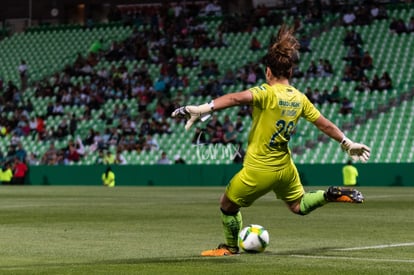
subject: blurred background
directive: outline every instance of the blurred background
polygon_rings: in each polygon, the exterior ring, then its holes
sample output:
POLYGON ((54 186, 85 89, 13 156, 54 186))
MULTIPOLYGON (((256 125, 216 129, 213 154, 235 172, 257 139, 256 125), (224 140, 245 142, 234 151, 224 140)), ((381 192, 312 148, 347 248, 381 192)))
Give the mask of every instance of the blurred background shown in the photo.
MULTIPOLYGON (((249 107, 234 108, 215 114, 212 119, 187 132, 183 132, 183 121, 169 118, 171 111, 183 104, 201 104, 223 94, 247 89, 265 82, 261 59, 281 24, 286 23, 294 27, 301 44, 301 58, 291 83, 308 96, 324 114, 344 130, 349 137, 369 145, 373 150, 371 163, 412 163, 414 159, 413 118, 414 10, 411 1, 136 1, 58 1, 4 0, 0 5, 0 154, 3 164, 8 164, 15 172, 17 159, 29 166, 84 165, 157 165, 162 164, 241 165, 251 120, 249 107)), ((303 121, 298 124, 289 144, 296 163, 307 165, 345 164, 347 157, 335 143, 323 136, 310 124, 303 121)))

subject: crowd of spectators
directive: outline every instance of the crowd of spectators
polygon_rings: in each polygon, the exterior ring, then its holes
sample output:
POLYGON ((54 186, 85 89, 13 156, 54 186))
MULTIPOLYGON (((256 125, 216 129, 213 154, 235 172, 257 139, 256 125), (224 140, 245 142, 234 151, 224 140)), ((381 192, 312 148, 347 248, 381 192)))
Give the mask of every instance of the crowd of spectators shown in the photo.
POLYGON ((326 90, 325 88, 322 92, 317 88, 313 89, 309 86, 305 89, 305 94, 312 103, 321 105, 322 104, 327 104, 340 103, 342 99, 339 89, 338 85, 334 85, 331 91, 326 90))
POLYGON ((367 76, 364 75, 361 79, 357 84, 355 88, 356 91, 363 92, 368 92, 376 90, 379 91, 385 91, 389 90, 393 88, 392 80, 388 72, 385 71, 380 77, 376 73, 370 81, 367 76))
MULTIPOLYGON (((190 92, 195 96, 221 96, 224 92, 223 87, 237 84, 252 85, 265 78, 260 62, 249 63, 237 68, 228 68, 222 73, 215 59, 203 60, 184 49, 208 47, 224 47, 228 45, 223 36, 226 32, 252 32, 260 26, 280 25, 282 17, 262 5, 257 7, 249 17, 234 15, 224 17, 213 36, 204 21, 196 16, 220 15, 223 11, 211 0, 208 5, 202 7, 178 4, 174 6, 164 4, 158 7, 124 9, 111 16, 120 18, 127 24, 146 27, 139 29, 135 27, 130 37, 123 41, 112 42, 106 49, 103 41, 94 41, 87 56, 79 54, 74 64, 67 66, 63 71, 35 84, 35 97, 53 98, 47 107, 45 116, 33 115, 33 102, 23 99, 23 93, 26 86, 28 65, 23 59, 18 69, 22 76, 20 88, 12 82, 0 85, 1 96, 0 135, 32 136, 38 141, 51 143, 48 150, 42 157, 30 153, 22 160, 32 164, 46 164, 51 165, 78 162, 88 153, 98 152, 96 163, 125 164, 124 151, 148 151, 161 149, 153 135, 172 133, 166 118, 175 107, 184 103, 188 94, 182 92, 191 85, 187 75, 178 73, 180 67, 199 70, 198 87, 190 92), (132 116, 126 104, 115 105, 110 113, 103 111, 100 118, 106 125, 104 130, 90 129, 89 133, 81 138, 76 138, 79 122, 91 120, 93 111, 102 109, 109 100, 133 100, 139 114, 132 116), (160 65, 159 78, 151 79, 147 63, 160 65), (48 117, 57 117, 61 120, 54 129, 45 124, 48 117), (76 106, 84 110, 79 116, 65 110, 65 106, 76 106), (68 136, 72 137, 64 148, 56 149, 54 141, 65 140, 68 136), (145 61, 131 69, 127 68, 126 61, 139 60, 145 61), (149 111, 147 107, 157 100, 155 111, 149 111), (106 60, 113 63, 108 67, 97 65, 106 60), (110 151, 111 146, 116 148, 116 153, 110 151), (73 78, 83 79, 76 83, 73 78)), ((355 30, 349 29, 344 38, 344 44, 349 50, 344 59, 348 63, 344 69, 343 81, 358 81, 356 91, 385 90, 392 87, 392 81, 387 72, 370 80, 364 73, 374 67, 374 61, 368 50, 363 50, 363 40, 355 30)), ((240 119, 234 124, 227 119, 222 122, 213 117, 205 129, 198 129, 195 138, 202 138, 204 143, 236 143, 243 126, 240 119)), ((295 18, 295 28, 300 36, 303 52, 310 52, 310 37, 302 32, 303 24, 321 22, 323 7, 307 3, 311 5, 289 11, 295 18)), ((374 5, 365 7, 361 5, 344 13, 344 25, 369 24, 373 20, 387 18, 386 10, 374 5)), ((331 103, 342 103, 341 113, 350 113, 351 99, 341 98, 337 85, 330 91, 307 88, 306 94, 312 102, 320 104, 331 103)), ((330 60, 322 59, 312 61, 305 73, 295 69, 294 77, 326 77, 334 73, 330 60)), ((401 23, 392 23, 389 28, 397 33, 413 31, 414 22, 413 17, 401 32, 401 23)), ((266 47, 253 35, 249 46, 252 52, 266 47)), ((242 107, 239 112, 239 116, 249 115, 250 107, 242 107)))
POLYGON ((371 24, 373 20, 386 19, 388 18, 387 10, 385 9, 383 5, 371 4, 372 5, 361 4, 355 6, 353 5, 346 8, 342 15, 342 24, 347 27, 349 26, 362 25, 366 25, 371 24))
POLYGON ((347 55, 343 58, 346 62, 342 81, 353 81, 357 82, 355 90, 360 92, 378 90, 382 91, 392 89, 392 80, 388 72, 385 71, 380 77, 376 73, 370 81, 367 75, 367 71, 374 69, 374 61, 369 51, 363 49, 363 40, 360 34, 352 29, 346 32, 343 42, 348 48, 347 55))
MULTIPOLYGON (((387 72, 385 72, 381 78, 381 84, 377 75, 369 82, 366 72, 374 68, 374 61, 369 51, 363 49, 363 40, 360 34, 351 27, 358 25, 366 25, 372 23, 373 20, 386 19, 388 18, 386 9, 382 6, 373 4, 371 5, 361 5, 350 7, 343 13, 342 22, 343 26, 350 27, 346 33, 343 41, 344 45, 348 48, 347 55, 343 58, 346 62, 342 80, 348 82, 353 81, 358 82, 354 90, 359 91, 384 90, 392 87, 392 82, 387 72)), ((350 98, 344 97, 342 98, 338 98, 341 104, 339 112, 344 115, 352 113, 354 106, 354 104, 350 98)))
MULTIPOLYGON (((145 36, 151 33, 139 32, 135 30, 132 36, 125 41, 113 43, 108 51, 104 52, 94 44, 90 53, 85 57, 79 54, 74 64, 66 67, 64 71, 37 83, 35 87, 35 96, 45 98, 49 97, 55 99, 48 104, 45 116, 30 117, 30 113, 33 109, 29 100, 26 107, 17 109, 18 115, 13 116, 15 122, 3 116, 3 125, 7 132, 19 135, 29 135, 31 130, 38 131, 32 133, 40 141, 49 141, 50 144, 69 135, 75 136, 78 121, 91 119, 91 111, 99 109, 104 103, 111 99, 136 99, 140 116, 132 118, 127 112, 127 108, 124 104, 120 109, 117 105, 109 118, 103 112, 100 119, 106 120, 109 126, 114 119, 119 118, 119 124, 105 130, 103 134, 91 129, 89 135, 75 144, 84 144, 99 151, 107 149, 111 145, 115 145, 122 150, 149 150, 153 148, 147 141, 147 137, 156 133, 162 134, 171 132, 164 115, 171 112, 177 102, 162 99, 169 99, 168 88, 181 88, 188 85, 188 80, 179 77, 177 73, 177 66, 201 66, 201 77, 212 78, 207 85, 198 92, 204 96, 209 94, 220 95, 222 91, 218 82, 218 67, 214 60, 206 60, 201 65, 197 57, 181 56, 176 56, 172 46, 166 46, 165 40, 175 40, 175 37, 162 36, 158 33, 152 34, 150 43, 143 43, 145 36), (96 69, 96 66, 101 59, 112 61, 138 59, 161 64, 160 77, 154 81, 150 78, 146 66, 136 67, 132 72, 127 70, 123 62, 118 66, 96 69), (72 114, 64 112, 65 106, 76 106, 85 108, 83 114, 77 117, 72 114), (62 119, 58 126, 53 129, 45 126, 45 118, 56 116, 62 119), (155 98, 160 100, 153 115, 147 111, 147 107, 155 98), (76 84, 70 80, 74 77, 81 77, 85 80, 76 84), (20 127, 16 124, 25 124, 20 127)), ((85 149, 81 150, 72 144, 68 144, 67 148, 58 149, 50 148, 39 161, 40 164, 59 164, 79 161, 85 155, 85 149)), ((3 111, 12 111, 19 103, 21 107, 20 92, 17 86, 10 82, 2 99, 4 103, 3 111)), ((244 68, 235 79, 230 71, 223 79, 223 85, 233 85, 237 80, 253 83, 256 76, 245 72, 251 68, 244 68)), ((205 29, 197 25, 190 32, 204 33, 205 29)), ((216 46, 211 44, 207 44, 202 40, 204 46, 216 46)), ((185 46, 196 47, 192 45, 185 46)))
POLYGON ((326 88, 321 92, 318 88, 312 89, 309 85, 306 89, 305 94, 309 99, 312 103, 320 105, 327 104, 336 104, 334 103, 340 104, 339 111, 340 114, 345 115, 352 113, 354 108, 354 104, 350 98, 341 95, 339 88, 336 84, 329 92, 326 88))
POLYGON ((407 22, 403 21, 405 20, 401 18, 393 18, 391 23, 390 24, 389 28, 392 33, 400 34, 405 33, 413 33, 414 31, 414 17, 410 17, 409 21, 407 22))
MULTIPOLYGON (((344 46, 346 46, 348 50, 346 55, 343 59, 346 61, 346 65, 344 69, 344 73, 343 78, 344 81, 357 81, 361 80, 365 73, 365 69, 361 66, 364 55, 370 57, 368 52, 364 53, 363 46, 363 41, 359 33, 352 29, 347 31, 343 40, 344 46)), ((371 65, 371 69, 373 66, 373 61, 371 57, 371 65)))
POLYGON ((242 116, 238 116, 236 121, 233 122, 227 114, 221 122, 217 115, 213 115, 212 117, 204 128, 196 128, 195 133, 192 140, 192 144, 198 145, 203 144, 238 144, 243 141, 240 140, 240 136, 244 129, 244 124, 242 118, 242 116))
POLYGON ((12 139, 7 151, 4 155, 0 150, 0 183, 4 185, 12 184, 16 185, 20 185, 24 184, 29 169, 26 160, 28 156, 28 152, 24 148, 21 142, 16 138, 12 139))
POLYGON ((332 76, 333 72, 333 68, 331 62, 327 59, 319 59, 319 60, 316 64, 316 60, 312 60, 309 66, 306 71, 305 76, 309 78, 310 77, 327 77, 332 76))

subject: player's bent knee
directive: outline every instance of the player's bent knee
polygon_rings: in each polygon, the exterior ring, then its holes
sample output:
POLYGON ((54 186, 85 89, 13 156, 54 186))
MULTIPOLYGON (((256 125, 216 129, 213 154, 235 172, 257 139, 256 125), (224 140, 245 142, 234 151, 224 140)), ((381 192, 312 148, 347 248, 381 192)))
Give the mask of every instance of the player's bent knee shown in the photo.
POLYGON ((287 203, 288 208, 290 209, 292 213, 300 215, 306 215, 300 211, 300 202, 294 202, 292 203, 287 203))
POLYGON ((223 194, 220 200, 220 206, 221 210, 226 212, 233 213, 237 213, 239 210, 240 208, 241 207, 230 200, 228 198, 225 194, 223 194))

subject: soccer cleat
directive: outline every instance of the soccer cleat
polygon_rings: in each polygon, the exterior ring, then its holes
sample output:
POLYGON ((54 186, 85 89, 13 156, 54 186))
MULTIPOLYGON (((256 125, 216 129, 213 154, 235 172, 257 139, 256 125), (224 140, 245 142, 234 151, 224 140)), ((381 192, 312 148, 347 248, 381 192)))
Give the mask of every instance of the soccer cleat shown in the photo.
POLYGON ((219 244, 218 248, 204 251, 200 254, 203 256, 217 257, 222 256, 230 256, 239 255, 239 248, 237 247, 231 247, 225 244, 219 244))
POLYGON ((334 202, 344 202, 357 203, 361 203, 364 201, 364 197, 361 192, 352 187, 344 187, 332 186, 328 188, 328 189, 325 193, 325 198, 327 201, 334 202))

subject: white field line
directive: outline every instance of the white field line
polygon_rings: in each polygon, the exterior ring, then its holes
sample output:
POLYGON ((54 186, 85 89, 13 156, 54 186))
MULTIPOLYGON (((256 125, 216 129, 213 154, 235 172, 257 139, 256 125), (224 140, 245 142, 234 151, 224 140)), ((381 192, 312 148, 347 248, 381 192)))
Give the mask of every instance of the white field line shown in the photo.
POLYGON ((379 249, 396 247, 413 246, 414 246, 414 242, 408 242, 410 243, 406 243, 388 244, 372 246, 367 246, 348 248, 335 249, 333 250, 340 251, 353 251, 360 250, 375 249, 379 249))
POLYGON ((327 259, 346 260, 366 261, 377 262, 389 262, 408 263, 414 263, 414 259, 391 259, 371 258, 348 257, 328 256, 306 255, 294 254, 293 254, 288 256, 291 256, 289 257, 301 258, 320 259, 327 259))

